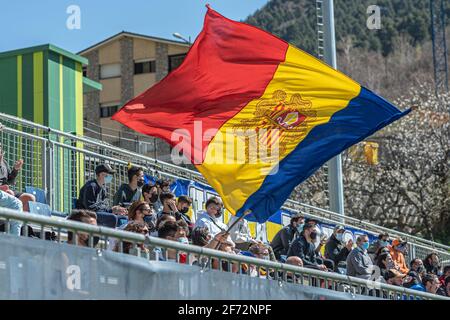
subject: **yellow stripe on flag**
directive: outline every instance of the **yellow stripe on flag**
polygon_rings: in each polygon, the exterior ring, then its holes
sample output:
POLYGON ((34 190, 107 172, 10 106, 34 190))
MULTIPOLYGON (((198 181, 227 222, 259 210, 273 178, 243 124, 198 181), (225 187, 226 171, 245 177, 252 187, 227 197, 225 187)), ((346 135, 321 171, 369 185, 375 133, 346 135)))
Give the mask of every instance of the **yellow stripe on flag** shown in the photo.
MULTIPOLYGON (((259 189, 268 173, 276 169, 276 165, 291 152, 295 149, 314 127, 327 123, 333 114, 345 108, 351 100, 359 95, 361 88, 356 82, 309 55, 289 45, 285 61, 279 65, 272 80, 267 87, 262 97, 249 103, 234 117, 227 121, 220 129, 209 144, 204 161, 201 165, 197 165, 198 170, 203 174, 218 193, 224 195, 223 200, 226 207, 233 214, 243 206, 248 197, 259 189), (277 124, 280 114, 283 110, 287 111, 284 116, 284 123, 288 125, 296 122, 300 115, 306 115, 305 120, 293 130, 279 130, 278 135, 271 132, 266 133, 262 139, 270 139, 270 145, 274 144, 273 138, 279 143, 278 156, 274 159, 259 159, 246 156, 244 139, 236 136, 236 132, 246 130, 250 135, 255 134, 257 129, 263 130, 268 129, 281 128, 277 124)), ((254 146, 259 137, 249 143, 254 146)))

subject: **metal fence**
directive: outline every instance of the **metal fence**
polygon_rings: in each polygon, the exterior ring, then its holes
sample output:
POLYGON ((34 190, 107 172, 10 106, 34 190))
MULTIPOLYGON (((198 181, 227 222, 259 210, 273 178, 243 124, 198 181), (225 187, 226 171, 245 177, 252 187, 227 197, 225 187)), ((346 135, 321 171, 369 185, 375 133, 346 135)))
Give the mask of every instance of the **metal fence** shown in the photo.
MULTIPOLYGON (((5 156, 10 164, 20 158, 24 159, 25 165, 18 178, 17 189, 22 192, 26 186, 32 186, 39 187, 45 190, 49 202, 53 210, 63 212, 70 211, 81 187, 87 180, 95 177, 95 168, 97 164, 105 162, 110 164, 117 172, 108 189, 108 196, 110 200, 120 184, 127 182, 127 168, 129 164, 142 166, 147 173, 158 178, 163 176, 174 179, 184 179, 199 182, 208 186, 206 181, 199 172, 154 159, 143 155, 102 143, 93 139, 77 136, 56 130, 5 114, 0 113, 1 123, 7 127, 0 133, 0 139, 5 150, 5 156)), ((376 225, 369 222, 291 200, 287 200, 283 208, 292 211, 301 212, 311 217, 321 220, 325 220, 376 234, 387 231, 392 236, 404 238, 410 243, 410 253, 415 253, 417 257, 424 258, 429 252, 436 251, 440 256, 441 260, 450 261, 450 246, 441 244, 408 234, 376 225)))
MULTIPOLYGON (((291 265, 227 253, 219 251, 142 235, 114 229, 106 228, 60 219, 50 218, 42 216, 17 212, 0 208, 0 218, 6 225, 5 232, 8 232, 10 220, 19 221, 25 226, 24 230, 28 230, 27 226, 32 226, 39 231, 40 239, 35 241, 43 241, 46 231, 53 230, 56 236, 55 242, 60 243, 64 241, 68 232, 72 232, 75 246, 78 242, 78 237, 82 234, 89 236, 88 247, 95 248, 94 242, 98 242, 96 249, 101 250, 108 250, 108 242, 116 238, 119 253, 122 253, 125 247, 130 248, 136 255, 149 260, 160 260, 154 249, 158 248, 163 252, 166 259, 170 253, 176 258, 174 262, 181 263, 181 253, 185 258, 185 264, 192 264, 192 261, 198 261, 198 271, 202 272, 207 268, 213 268, 213 263, 218 262, 217 269, 223 272, 234 273, 245 276, 253 276, 251 270, 256 270, 256 277, 279 282, 282 288, 282 283, 291 283, 305 286, 316 287, 370 297, 398 300, 414 300, 418 299, 435 300, 450 300, 447 298, 432 294, 390 285, 376 281, 367 280, 346 276, 339 274, 298 267, 291 265), (234 265, 237 269, 233 270, 234 265)), ((26 231, 25 236, 29 236, 26 231)))

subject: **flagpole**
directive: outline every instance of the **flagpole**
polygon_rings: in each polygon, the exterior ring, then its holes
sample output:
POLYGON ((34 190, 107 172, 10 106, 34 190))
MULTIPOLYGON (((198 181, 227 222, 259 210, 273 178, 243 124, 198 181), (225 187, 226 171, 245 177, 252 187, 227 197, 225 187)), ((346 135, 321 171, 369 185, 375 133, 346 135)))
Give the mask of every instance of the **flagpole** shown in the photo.
MULTIPOLYGON (((243 219, 253 211, 250 210, 246 210, 243 214, 242 216, 238 217, 238 219, 233 222, 228 228, 225 233, 229 234, 232 228, 243 219)), ((219 241, 216 246, 215 249, 218 250, 221 244, 221 242, 219 241)))
MULTIPOLYGON (((344 207, 343 184, 342 171, 342 163, 341 156, 340 154, 328 161, 328 184, 329 194, 330 210, 343 215, 345 214, 344 207)), ((335 69, 337 69, 335 32, 334 15, 334 0, 323 0, 323 13, 324 35, 324 54, 325 62, 335 69)))

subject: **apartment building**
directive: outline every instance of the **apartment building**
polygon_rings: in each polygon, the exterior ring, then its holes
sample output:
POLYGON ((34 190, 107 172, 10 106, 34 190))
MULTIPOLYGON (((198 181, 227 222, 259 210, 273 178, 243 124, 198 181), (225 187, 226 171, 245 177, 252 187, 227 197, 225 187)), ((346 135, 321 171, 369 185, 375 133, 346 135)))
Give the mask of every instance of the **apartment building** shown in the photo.
POLYGON ((102 84, 103 90, 99 92, 93 92, 85 94, 84 105, 85 132, 112 144, 150 155, 157 155, 159 159, 167 159, 167 154, 170 150, 167 144, 161 140, 155 142, 155 139, 148 138, 138 134, 118 123, 111 120, 111 116, 128 101, 152 86, 163 78, 182 63, 190 46, 188 43, 123 31, 115 35, 89 47, 77 53, 89 60, 89 65, 83 68, 84 75, 102 84))

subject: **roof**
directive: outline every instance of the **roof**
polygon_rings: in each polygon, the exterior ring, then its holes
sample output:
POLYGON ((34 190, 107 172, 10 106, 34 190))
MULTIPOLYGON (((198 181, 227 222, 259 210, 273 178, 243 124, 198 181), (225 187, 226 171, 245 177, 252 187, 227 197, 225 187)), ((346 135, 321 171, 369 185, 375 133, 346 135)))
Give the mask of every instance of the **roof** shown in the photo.
POLYGON ((95 91, 101 91, 103 86, 101 85, 103 84, 94 81, 85 77, 83 77, 83 92, 86 93, 87 93, 95 91))
POLYGON ((89 47, 77 53, 79 55, 88 53, 89 52, 107 44, 111 42, 119 39, 123 37, 129 37, 138 38, 146 40, 150 40, 156 42, 179 45, 181 46, 190 47, 190 44, 186 43, 187 42, 173 40, 162 38, 145 35, 126 31, 122 31, 122 32, 116 34, 108 38, 89 47))
POLYGON ((4 58, 14 56, 26 54, 35 52, 44 51, 51 51, 81 63, 88 66, 88 60, 85 58, 58 47, 51 44, 47 44, 43 45, 36 46, 4 52, 0 52, 0 58, 4 58))

